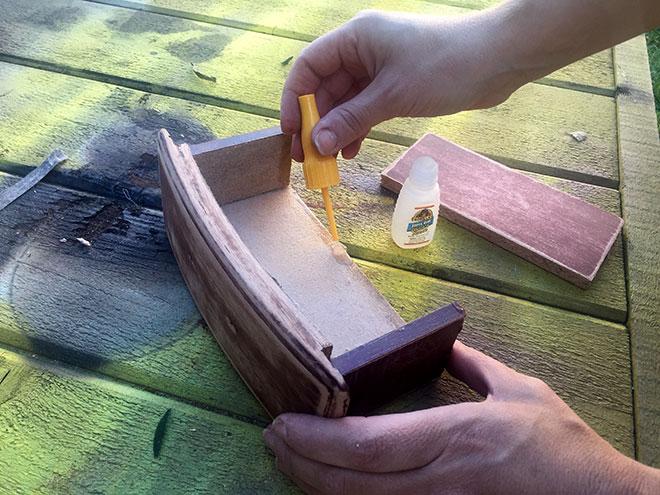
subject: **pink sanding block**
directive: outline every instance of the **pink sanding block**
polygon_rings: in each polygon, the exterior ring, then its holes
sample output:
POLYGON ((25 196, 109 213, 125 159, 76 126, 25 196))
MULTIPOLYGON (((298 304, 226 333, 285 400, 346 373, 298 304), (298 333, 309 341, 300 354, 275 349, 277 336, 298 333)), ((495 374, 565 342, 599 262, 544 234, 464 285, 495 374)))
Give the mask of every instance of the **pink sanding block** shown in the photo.
POLYGON ((381 183, 386 188, 398 193, 410 170, 411 164, 418 156, 429 155, 439 163, 440 215, 451 221, 580 287, 585 288, 591 283, 615 241, 623 225, 621 218, 579 199, 548 186, 492 160, 432 134, 426 134, 404 153, 400 158, 381 173, 381 183))

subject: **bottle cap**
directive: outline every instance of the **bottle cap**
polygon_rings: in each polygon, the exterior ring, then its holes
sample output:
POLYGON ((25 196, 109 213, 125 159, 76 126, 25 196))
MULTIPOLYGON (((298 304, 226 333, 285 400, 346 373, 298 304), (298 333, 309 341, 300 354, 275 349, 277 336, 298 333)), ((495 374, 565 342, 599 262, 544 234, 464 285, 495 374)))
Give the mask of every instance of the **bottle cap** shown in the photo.
POLYGON ((434 186, 438 179, 438 164, 434 159, 428 156, 421 156, 413 162, 409 175, 409 179, 416 185, 423 188, 429 188, 434 186))

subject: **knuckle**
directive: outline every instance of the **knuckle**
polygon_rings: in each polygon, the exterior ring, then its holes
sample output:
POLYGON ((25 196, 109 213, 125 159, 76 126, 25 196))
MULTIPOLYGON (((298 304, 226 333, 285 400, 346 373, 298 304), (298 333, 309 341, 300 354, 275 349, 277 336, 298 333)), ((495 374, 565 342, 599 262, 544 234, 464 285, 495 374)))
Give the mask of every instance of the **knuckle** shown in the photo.
POLYGON ((351 106, 346 106, 338 108, 339 117, 354 137, 360 135, 364 132, 366 120, 362 112, 351 106))
POLYGON ((526 384, 528 389, 535 398, 544 399, 549 399, 555 396, 553 390, 542 380, 538 378, 534 377, 526 377, 526 384))
POLYGON ((374 9, 364 9, 357 13, 353 19, 360 22, 365 23, 371 22, 382 19, 384 15, 382 12, 374 9))

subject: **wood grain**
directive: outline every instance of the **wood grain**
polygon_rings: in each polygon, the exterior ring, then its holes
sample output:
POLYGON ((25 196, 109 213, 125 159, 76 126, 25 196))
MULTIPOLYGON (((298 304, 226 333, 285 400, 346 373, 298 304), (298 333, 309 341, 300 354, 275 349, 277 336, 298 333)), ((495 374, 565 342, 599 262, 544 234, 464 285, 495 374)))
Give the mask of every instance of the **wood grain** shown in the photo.
POLYGON ((290 141, 282 136, 278 126, 251 133, 191 145, 190 148, 201 173, 219 205, 222 205, 288 186, 291 166, 290 141), (248 141, 250 146, 242 146, 248 141), (234 167, 226 166, 230 162, 234 167))
MULTIPOLYGON (((277 118, 281 89, 290 66, 281 66, 281 61, 300 52, 306 44, 298 41, 158 15, 95 4, 55 0, 46 5, 20 0, 6 0, 6 13, 0 20, 0 31, 3 35, 0 59, 39 67, 156 93, 165 94, 277 118), (190 68, 190 62, 195 62, 199 69, 218 78, 216 84, 197 78, 190 68), (47 19, 62 19, 68 29, 52 29, 47 19)), ((614 102, 612 98, 537 84, 531 84, 522 88, 508 101, 497 108, 432 119, 397 119, 375 127, 372 137, 409 146, 426 132, 433 132, 514 167, 612 187, 618 184, 616 155, 614 102), (578 144, 568 135, 576 130, 586 132, 589 139, 578 144)))
POLYGON ((426 134, 393 163, 381 173, 381 181, 384 187, 398 193, 407 179, 414 161, 425 155, 435 159, 438 165, 438 183, 440 187, 440 215, 564 279, 584 289, 590 285, 621 231, 623 222, 620 217, 593 206, 589 203, 555 189, 498 163, 432 134, 426 134))
POLYGON ((0 387, 0 422, 3 426, 0 447, 0 486, 14 493, 198 493, 202 494, 233 493, 297 493, 292 483, 278 471, 262 440, 261 427, 109 380, 101 375, 70 368, 42 359, 0 349, 0 367, 12 370, 0 387), (162 415, 171 409, 159 457, 154 459, 152 449, 154 432, 162 415))
POLYGON ((457 306, 450 306, 407 325, 368 281, 346 254, 343 246, 333 240, 292 189, 281 185, 288 182, 290 138, 269 129, 246 135, 197 146, 206 161, 205 169, 199 168, 188 146, 176 147, 165 130, 159 133, 164 213, 169 236, 185 279, 199 308, 219 342, 249 386, 273 416, 285 412, 310 412, 331 416, 345 414, 350 402, 357 401, 352 412, 365 412, 370 407, 440 374, 463 320, 463 311, 457 306), (323 374, 328 364, 318 351, 330 358, 334 346, 342 375, 350 379, 349 398, 343 393, 344 382, 329 385, 327 396, 309 396, 308 389, 319 389, 329 381, 323 374), (243 311, 244 301, 253 299, 276 318, 256 320, 243 311), (267 293, 250 279, 271 277, 278 288, 267 293), (203 257, 213 243, 230 252, 203 257), (217 263, 222 271, 234 276, 217 277, 212 263, 217 263), (284 352, 272 343, 273 337, 285 342, 284 352), (239 330, 223 325, 222 316, 230 319, 239 330), (213 240, 197 235, 197 231, 213 233, 213 240), (209 173, 216 191, 202 178, 209 173), (271 352, 275 355, 268 362, 258 358, 271 352), (215 216, 222 225, 215 230, 212 225, 215 216), (288 394, 277 386, 284 381, 288 387, 288 394), (298 371, 294 376, 286 377, 290 367, 298 371), (294 321, 286 312, 294 314, 301 314, 294 321), (196 195, 202 207, 195 209, 196 195), (272 362, 280 364, 278 370, 272 369, 272 362), (211 272, 209 280, 200 270, 211 272), (283 328, 286 324, 297 325, 291 329, 283 328))
MULTIPOLYGON (((226 1, 215 3, 202 0, 94 0, 95 2, 162 14, 285 37, 305 41, 310 41, 330 30, 348 21, 362 10, 368 9, 442 16, 454 16, 470 13, 469 8, 482 7, 475 4, 463 6, 461 1, 448 6, 438 2, 410 0, 365 1, 345 0, 340 3, 324 2, 308 2, 302 9, 298 0, 283 0, 263 2, 261 9, 245 8, 245 4, 239 0, 226 1)), ((607 50, 561 69, 542 79, 542 83, 613 95, 614 83, 611 50, 607 50)))
MULTIPOLYGON (((0 106, 0 129, 6 139, 0 149, 0 168, 24 174, 33 168, 35 156, 40 157, 60 145, 71 158, 48 176, 49 181, 114 198, 119 202, 160 207, 155 136, 160 127, 168 127, 179 141, 204 142, 216 136, 226 137, 276 125, 276 120, 169 97, 148 94, 99 82, 0 63, 0 85, 14 91, 0 106), (41 125, 33 125, 44 115, 50 116, 41 125)), ((625 321, 626 305, 621 243, 617 243, 589 291, 582 291, 544 271, 462 229, 444 221, 433 244, 425 251, 393 256, 388 226, 393 208, 393 197, 380 189, 379 172, 404 151, 403 147, 367 139, 359 156, 353 161, 341 161, 342 186, 335 191, 339 226, 352 256, 385 262, 392 265, 618 321, 625 321)), ((616 214, 621 214, 617 191, 572 181, 535 176, 540 180, 616 214)), ((305 191, 299 164, 293 167, 293 184, 309 206, 323 219, 318 194, 305 191)))
POLYGON ((201 174, 187 145, 176 147, 166 131, 159 133, 160 170, 165 222, 170 242, 183 276, 197 305, 219 343, 250 389, 273 417, 283 412, 303 412, 332 417, 344 415, 349 404, 345 381, 323 353, 324 346, 309 329, 309 323, 247 249, 216 201, 201 174))
POLYGON ((462 327, 465 313, 457 302, 438 309, 399 328, 336 357, 332 361, 347 382, 351 398, 349 415, 363 415, 373 411, 375 407, 392 400, 403 393, 426 383, 440 376, 446 364, 456 339, 462 327))
POLYGON ((650 77, 645 37, 643 35, 615 47, 616 65, 622 207, 624 225, 629 312, 627 324, 631 337, 637 456, 641 462, 660 468, 660 357, 660 238, 658 234, 660 225, 660 204, 658 200, 660 189, 660 148, 652 87, 650 77))

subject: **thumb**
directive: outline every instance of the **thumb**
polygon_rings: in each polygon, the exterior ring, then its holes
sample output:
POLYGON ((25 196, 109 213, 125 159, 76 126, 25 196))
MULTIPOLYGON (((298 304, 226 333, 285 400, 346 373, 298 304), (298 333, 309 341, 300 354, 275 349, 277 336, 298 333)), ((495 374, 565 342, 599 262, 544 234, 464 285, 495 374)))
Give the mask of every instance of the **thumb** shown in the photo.
POLYGON ((456 340, 446 368, 449 373, 466 384, 479 393, 484 396, 496 395, 505 396, 519 389, 522 385, 520 380, 524 376, 500 362, 456 340))
POLYGON ((317 148, 322 155, 330 155, 335 154, 353 142, 366 135, 373 126, 388 118, 385 111, 382 83, 373 81, 359 93, 349 100, 332 109, 321 119, 312 132, 312 137, 317 148))

